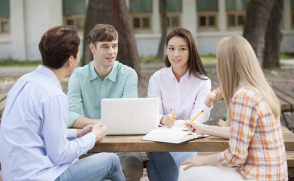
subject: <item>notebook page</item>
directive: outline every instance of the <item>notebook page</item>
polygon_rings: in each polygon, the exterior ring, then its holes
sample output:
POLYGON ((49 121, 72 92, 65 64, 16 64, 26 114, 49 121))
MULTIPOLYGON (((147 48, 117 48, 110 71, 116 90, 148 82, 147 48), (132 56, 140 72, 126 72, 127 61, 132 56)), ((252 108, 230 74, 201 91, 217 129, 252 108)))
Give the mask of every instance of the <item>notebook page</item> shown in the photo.
POLYGON ((175 130, 156 129, 152 131, 145 136, 144 135, 144 139, 154 139, 159 140, 159 139, 164 141, 173 140, 179 140, 183 138, 184 137, 189 134, 188 132, 175 130))

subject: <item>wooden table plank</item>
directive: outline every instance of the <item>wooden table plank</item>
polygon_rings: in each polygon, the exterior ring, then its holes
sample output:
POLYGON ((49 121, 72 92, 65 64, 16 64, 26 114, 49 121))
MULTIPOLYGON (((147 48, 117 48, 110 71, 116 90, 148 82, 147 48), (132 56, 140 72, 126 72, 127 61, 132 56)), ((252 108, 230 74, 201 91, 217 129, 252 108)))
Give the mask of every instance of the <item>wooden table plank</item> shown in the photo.
MULTIPOLYGON (((205 138, 198 139, 179 144, 163 143, 148 141, 143 141, 141 140, 144 135, 132 135, 128 136, 106 136, 102 142, 95 144, 94 148, 88 152, 176 152, 190 151, 207 152, 218 152, 223 151, 228 148, 229 139, 226 139, 212 136, 205 138)), ((286 128, 282 128, 283 135, 286 151, 294 151, 294 134, 287 129, 286 128)))
POLYGON ((278 90, 291 97, 294 98, 294 92, 286 89, 282 89, 282 88, 277 86, 273 86, 274 88, 278 90))
POLYGON ((6 98, 7 97, 7 93, 0 93, 0 102, 6 98))
POLYGON ((284 100, 284 101, 289 103, 293 108, 294 106, 294 98, 290 97, 282 92, 274 88, 273 89, 274 91, 278 97, 280 99, 284 100))
POLYGON ((279 101, 281 106, 281 110, 282 112, 287 111, 291 111, 292 107, 290 104, 279 98, 279 101))

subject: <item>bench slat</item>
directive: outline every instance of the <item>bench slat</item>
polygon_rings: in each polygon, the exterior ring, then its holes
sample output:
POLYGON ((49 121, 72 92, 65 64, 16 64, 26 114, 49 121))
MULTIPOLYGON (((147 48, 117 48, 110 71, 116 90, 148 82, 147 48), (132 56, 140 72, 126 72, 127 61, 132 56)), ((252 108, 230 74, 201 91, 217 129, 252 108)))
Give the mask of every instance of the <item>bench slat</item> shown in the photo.
POLYGON ((277 86, 273 86, 274 88, 278 90, 291 97, 294 98, 294 92, 286 89, 283 89, 277 86))
POLYGON ((6 103, 6 98, 0 102, 0 119, 2 116, 2 114, 4 110, 6 103))
POLYGON ((7 94, 5 93, 0 93, 0 102, 6 98, 7 96, 7 94))
POLYGON ((290 97, 282 92, 274 88, 274 91, 278 97, 279 98, 285 101, 286 102, 287 102, 292 105, 293 108, 294 104, 294 98, 290 97))

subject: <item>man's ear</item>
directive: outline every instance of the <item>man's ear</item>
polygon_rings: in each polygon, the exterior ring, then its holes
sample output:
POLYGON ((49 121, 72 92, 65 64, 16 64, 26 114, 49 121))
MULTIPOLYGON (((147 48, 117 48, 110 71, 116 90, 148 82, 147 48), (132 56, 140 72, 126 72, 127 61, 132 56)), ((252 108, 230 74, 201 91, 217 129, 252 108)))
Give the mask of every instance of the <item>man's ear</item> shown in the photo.
POLYGON ((90 49, 93 54, 94 54, 95 46, 91 43, 90 42, 89 47, 90 49))
POLYGON ((68 58, 67 63, 68 67, 71 67, 72 66, 74 61, 74 57, 72 55, 68 58))

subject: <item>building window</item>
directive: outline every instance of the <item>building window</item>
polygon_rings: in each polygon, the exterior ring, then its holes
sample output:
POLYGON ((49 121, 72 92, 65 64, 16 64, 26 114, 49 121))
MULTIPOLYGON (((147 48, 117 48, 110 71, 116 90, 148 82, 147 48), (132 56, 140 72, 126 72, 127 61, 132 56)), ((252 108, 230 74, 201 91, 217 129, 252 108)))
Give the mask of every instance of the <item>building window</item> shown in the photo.
POLYGON ((130 7, 131 19, 132 25, 134 30, 151 30, 152 26, 151 27, 152 21, 151 15, 152 17, 152 0, 130 0, 130 7))
POLYGON ((171 29, 177 28, 181 27, 181 20, 182 4, 182 0, 167 0, 167 14, 168 28, 171 29))
POLYGON ((245 19, 246 11, 246 0, 226 0, 227 21, 227 27, 230 28, 238 28, 243 27, 245 19))
POLYGON ((293 28, 294 26, 294 0, 291 0, 291 6, 292 12, 291 10, 291 15, 292 19, 291 17, 292 21, 291 20, 292 24, 291 22, 292 26, 293 28))
POLYGON ((86 10, 86 4, 85 0, 63 0, 63 5, 64 23, 66 25, 71 25, 75 26, 78 30, 78 31, 82 31, 84 23, 86 10))
POLYGON ((10 34, 10 0, 0 0, 0 5, 1 3, 0 10, 0 34, 10 34))
POLYGON ((212 29, 217 28, 217 24, 218 8, 218 1, 216 0, 197 0, 196 7, 197 5, 197 14, 198 28, 201 29, 212 29))

